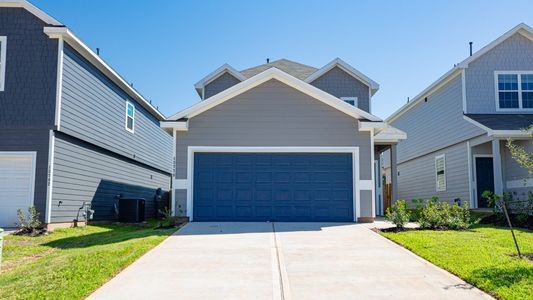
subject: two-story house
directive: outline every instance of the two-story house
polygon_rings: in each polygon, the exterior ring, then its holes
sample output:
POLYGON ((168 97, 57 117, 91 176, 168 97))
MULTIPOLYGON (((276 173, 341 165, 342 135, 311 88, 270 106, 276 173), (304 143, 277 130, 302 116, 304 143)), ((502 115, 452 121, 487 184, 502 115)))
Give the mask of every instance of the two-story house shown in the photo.
POLYGON ((378 84, 342 60, 337 58, 320 69, 283 59, 240 71, 226 64, 217 69, 198 82, 195 87, 201 98, 200 102, 168 118, 161 126, 174 134, 174 176, 173 181, 174 197, 173 208, 176 214, 185 215, 196 221, 373 221, 376 212, 376 186, 374 160, 380 152, 392 147, 391 156, 395 153, 395 144, 406 137, 404 133, 391 127, 371 113, 371 99, 378 89, 378 84))
POLYGON ((387 119, 390 124, 404 131, 409 135, 409 139, 398 143, 397 164, 399 199, 421 198, 430 199, 434 196, 449 202, 459 199, 471 201, 471 207, 478 208, 488 207, 486 201, 481 195, 486 189, 500 194, 504 192, 511 193, 515 199, 527 199, 527 192, 532 191, 533 181, 529 179, 527 171, 515 162, 505 144, 510 137, 533 152, 530 137, 522 130, 533 123, 533 29, 525 24, 520 24, 458 64, 387 119))
POLYGON ((118 197, 145 198, 148 215, 153 213, 156 193, 169 190, 172 159, 172 137, 159 126, 159 122, 165 118, 159 111, 64 25, 26 1, 20 0, 2 0, 0 4, 0 226, 12 227, 17 220, 17 208, 25 210, 33 204, 48 227, 69 226, 76 221, 84 221, 82 216, 88 206, 95 210, 94 220, 112 220, 116 218, 116 204, 118 197))

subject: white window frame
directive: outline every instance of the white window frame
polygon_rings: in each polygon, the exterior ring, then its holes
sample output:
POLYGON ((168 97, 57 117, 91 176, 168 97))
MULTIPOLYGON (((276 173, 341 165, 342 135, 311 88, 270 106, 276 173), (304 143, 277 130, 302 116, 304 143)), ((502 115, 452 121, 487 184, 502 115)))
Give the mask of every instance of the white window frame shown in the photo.
POLYGON ((4 91, 5 89, 5 83, 6 63, 7 42, 7 37, 5 36, 0 36, 0 53, 1 51, 0 60, 0 91, 4 91))
POLYGON ((440 155, 436 156, 435 157, 435 174, 436 186, 436 190, 437 192, 441 192, 446 191, 447 186, 446 173, 446 161, 445 154, 440 155), (443 187, 439 186, 438 173, 438 163, 439 159, 442 159, 443 161, 444 182, 444 186, 443 187))
POLYGON ((354 105, 352 106, 357 107, 358 107, 358 97, 340 97, 340 99, 347 103, 351 105, 351 104, 346 101, 354 101, 354 105))
POLYGON ((134 133, 135 125, 135 106, 132 102, 128 101, 126 101, 125 120, 125 129, 128 131, 132 133, 134 133), (128 114, 128 107, 131 105, 133 109, 132 121, 132 129, 128 128, 128 118, 130 117, 128 114))
MULTIPOLYGON (((495 71, 494 74, 495 89, 496 111, 515 111, 519 110, 524 111, 533 111, 533 108, 523 108, 522 97, 522 91, 523 93, 522 86, 521 75, 533 75, 533 71, 495 71), (500 92, 498 82, 498 75, 517 75, 518 83, 518 102, 519 108, 500 108, 499 93, 500 92)), ((525 90, 528 91, 530 90, 525 90)))

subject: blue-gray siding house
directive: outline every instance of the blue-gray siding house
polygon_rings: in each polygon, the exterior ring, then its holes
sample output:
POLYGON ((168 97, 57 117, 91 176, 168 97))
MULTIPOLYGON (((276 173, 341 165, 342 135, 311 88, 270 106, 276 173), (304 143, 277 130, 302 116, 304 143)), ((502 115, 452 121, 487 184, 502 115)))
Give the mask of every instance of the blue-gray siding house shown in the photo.
POLYGON ((394 146, 406 134, 389 126, 371 113, 370 100, 379 85, 339 58, 321 68, 316 68, 284 59, 239 71, 226 64, 199 81, 195 87, 202 101, 191 107, 175 114, 161 124, 174 135, 174 169, 173 186, 175 198, 172 204, 175 214, 186 215, 194 221, 372 221, 376 214, 376 202, 380 195, 377 191, 380 187, 374 176, 375 157, 382 151, 394 146))
MULTIPOLYGON (((481 194, 487 190, 501 194, 505 192, 512 194, 514 199, 525 200, 533 189, 533 181, 529 176, 526 169, 522 168, 514 161, 505 145, 508 138, 514 139, 516 143, 525 146, 531 151, 531 137, 522 130, 533 123, 533 30, 525 24, 520 24, 457 65, 386 120, 409 135, 409 139, 400 142, 397 147, 399 199, 421 198, 430 199, 434 196, 451 203, 458 199, 469 200, 472 207, 477 208, 488 207, 481 194)), ((390 170, 385 170, 386 175, 390 176, 390 170)), ((390 163, 385 159, 384 167, 390 163)))
POLYGON ((170 189, 172 166, 172 136, 159 127, 159 123, 165 117, 126 82, 98 56, 63 25, 26 1, 14 0, 0 2, 0 226, 9 227, 14 226, 17 209, 34 205, 49 228, 68 226, 74 222, 83 222, 85 207, 95 209, 94 220, 113 220, 117 218, 115 206, 119 197, 146 198, 146 212, 148 216, 155 214, 155 193, 165 195, 170 189))

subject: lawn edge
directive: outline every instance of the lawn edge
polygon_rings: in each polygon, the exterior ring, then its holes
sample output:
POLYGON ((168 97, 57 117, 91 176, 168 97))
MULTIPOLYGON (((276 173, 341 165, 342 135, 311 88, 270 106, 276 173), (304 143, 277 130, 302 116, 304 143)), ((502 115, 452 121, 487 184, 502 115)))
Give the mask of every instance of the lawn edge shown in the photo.
POLYGON ((455 278, 469 285, 474 289, 475 289, 477 293, 484 297, 488 299, 500 299, 497 296, 488 291, 486 291, 460 277, 456 274, 444 268, 439 266, 424 258, 420 256, 408 248, 401 244, 395 241, 388 238, 380 233, 378 233, 367 227, 368 231, 369 230, 378 236, 384 239, 389 243, 400 246, 402 250, 408 253, 413 256, 420 261, 431 266, 431 267, 436 269, 442 273, 446 274, 455 278))
POLYGON ((174 235, 183 228, 187 224, 183 224, 176 228, 176 230, 172 233, 170 234, 158 244, 151 248, 136 259, 130 263, 122 267, 121 269, 117 270, 117 272, 107 279, 104 283, 93 290, 89 292, 85 295, 84 294, 83 299, 87 299, 91 297, 95 292, 106 285, 123 271, 131 265, 141 259, 148 254, 153 251, 167 241, 170 237, 174 235))

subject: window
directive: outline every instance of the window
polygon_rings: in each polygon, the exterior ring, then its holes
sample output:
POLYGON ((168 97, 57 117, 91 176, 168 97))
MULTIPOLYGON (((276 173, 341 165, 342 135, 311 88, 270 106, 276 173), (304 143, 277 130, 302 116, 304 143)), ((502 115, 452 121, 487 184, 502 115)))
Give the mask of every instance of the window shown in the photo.
POLYGON ((445 162, 445 155, 440 155, 435 157, 435 162, 436 182, 436 190, 437 192, 442 191, 446 191, 446 183, 445 162))
POLYGON ((340 99, 349 104, 353 106, 357 106, 358 104, 358 98, 356 97, 340 97, 340 99))
POLYGON ((533 109, 533 71, 531 72, 496 72, 497 90, 497 103, 498 109, 533 109))
POLYGON ((6 64, 6 59, 7 41, 7 37, 5 36, 0 36, 0 91, 4 91, 5 80, 6 64))
POLYGON ((135 108, 134 104, 130 102, 126 102, 126 124, 125 122, 126 130, 127 130, 133 133, 134 131, 134 122, 135 112, 135 108))

